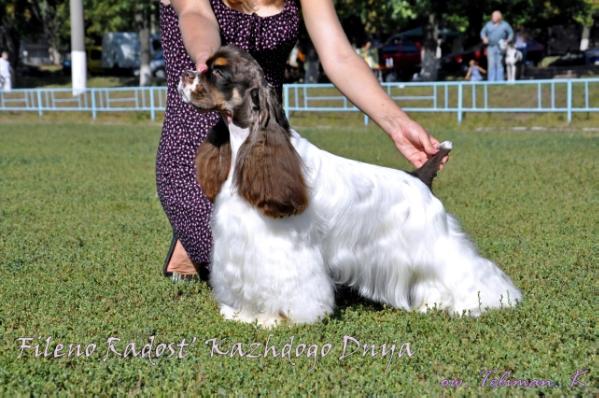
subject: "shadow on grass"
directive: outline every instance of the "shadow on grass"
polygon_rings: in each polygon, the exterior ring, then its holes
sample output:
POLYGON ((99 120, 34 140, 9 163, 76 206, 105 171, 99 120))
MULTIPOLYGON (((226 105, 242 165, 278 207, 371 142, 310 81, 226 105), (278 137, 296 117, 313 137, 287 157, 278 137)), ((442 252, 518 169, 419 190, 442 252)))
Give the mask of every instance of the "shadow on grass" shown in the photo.
POLYGON ((345 309, 356 306, 368 311, 380 311, 384 309, 383 305, 377 302, 372 301, 362 296, 352 288, 344 286, 338 285, 336 287, 335 299, 336 307, 334 312, 330 317, 334 319, 341 320, 342 318, 342 313, 345 309))

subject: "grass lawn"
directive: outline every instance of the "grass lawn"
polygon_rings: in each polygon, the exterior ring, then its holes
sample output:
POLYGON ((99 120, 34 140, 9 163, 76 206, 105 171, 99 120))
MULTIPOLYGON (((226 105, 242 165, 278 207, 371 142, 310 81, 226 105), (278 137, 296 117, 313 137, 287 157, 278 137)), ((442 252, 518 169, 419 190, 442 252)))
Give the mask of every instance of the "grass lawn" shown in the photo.
MULTIPOLYGON (((524 303, 514 310, 490 312, 478 319, 449 318, 444 312, 421 315, 369 303, 349 295, 342 296, 337 314, 316 325, 265 330, 222 320, 206 283, 174 284, 161 277, 160 269, 170 238, 170 229, 155 192, 154 160, 159 134, 158 125, 90 123, 4 123, 0 127, 0 396, 52 394, 69 395, 170 395, 175 392, 191 395, 382 395, 405 396, 475 395, 592 396, 599 391, 597 339, 599 236, 599 132, 478 132, 438 128, 433 131, 438 138, 453 140, 455 149, 450 163, 437 180, 435 190, 448 209, 458 217, 483 254, 499 263, 524 293, 524 303), (541 388, 491 387, 491 379, 499 378, 507 370, 511 379, 550 379, 555 386, 541 388), (43 354, 48 336, 50 351, 60 344, 80 344, 82 350, 96 348, 89 356, 49 358, 43 354), (344 335, 378 347, 375 357, 357 352, 342 359, 344 335), (234 342, 262 357, 214 354, 205 340, 224 339, 219 350, 233 350, 234 342), (139 351, 155 335, 151 357, 120 357, 132 341, 139 351), (265 343, 282 350, 293 339, 290 357, 263 357, 265 343), (179 344, 184 338, 190 345, 170 356, 168 348, 160 358, 155 358, 158 344, 179 344), (28 345, 40 345, 40 357, 28 348, 19 357, 21 337, 33 337, 28 345), (302 344, 317 346, 318 356, 296 355, 302 344), (582 368, 591 370, 579 378, 586 386, 570 387, 571 377, 582 368), (395 357, 381 355, 380 345, 397 344, 395 357), (396 356, 402 345, 409 344, 411 355, 396 356), (442 387, 444 380, 464 383, 458 387, 442 387), (483 387, 483 374, 486 370, 494 370, 483 387), (112 341, 115 353, 108 350, 110 337, 121 339, 112 341)), ((315 143, 338 154, 383 165, 408 168, 383 134, 355 123, 356 128, 307 127, 300 132, 315 143)), ((350 343, 344 354, 357 348, 350 343)))

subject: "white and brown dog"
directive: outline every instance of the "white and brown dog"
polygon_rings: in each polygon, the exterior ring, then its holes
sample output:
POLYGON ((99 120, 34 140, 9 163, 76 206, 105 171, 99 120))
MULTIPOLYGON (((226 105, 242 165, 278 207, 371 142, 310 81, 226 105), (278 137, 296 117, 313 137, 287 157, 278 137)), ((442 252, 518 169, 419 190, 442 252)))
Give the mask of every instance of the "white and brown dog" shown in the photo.
POLYGON ((318 148, 290 129, 275 92, 266 82, 262 69, 249 54, 232 47, 222 47, 207 63, 208 69, 204 73, 184 72, 179 88, 184 100, 203 110, 219 110, 228 122, 217 125, 199 149, 196 163, 199 184, 214 204, 212 227, 214 242, 210 281, 225 318, 271 326, 283 320, 295 323, 312 323, 333 312, 336 284, 351 287, 364 297, 402 309, 425 312, 431 308, 445 309, 454 314, 478 315, 486 309, 514 306, 523 297, 510 279, 492 262, 480 256, 454 219, 431 192, 430 185, 440 160, 452 148, 450 143, 442 144, 441 151, 419 170, 410 173, 342 158, 318 148))

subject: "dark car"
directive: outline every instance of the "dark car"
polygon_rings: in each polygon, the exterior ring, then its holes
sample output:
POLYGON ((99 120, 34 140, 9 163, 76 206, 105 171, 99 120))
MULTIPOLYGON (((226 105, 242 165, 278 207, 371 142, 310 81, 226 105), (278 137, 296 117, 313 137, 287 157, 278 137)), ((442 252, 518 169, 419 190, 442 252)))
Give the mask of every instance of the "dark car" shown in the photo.
POLYGON ((599 65, 599 48, 593 48, 585 51, 574 51, 568 52, 558 58, 549 65, 551 67, 565 67, 588 66, 592 66, 599 65))
POLYGON ((481 67, 486 69, 487 65, 486 52, 486 47, 478 45, 465 51, 449 54, 443 57, 442 56, 440 67, 440 75, 444 77, 451 76, 462 76, 466 74, 470 61, 475 60, 481 67))
POLYGON ((421 61, 421 53, 418 45, 404 38, 400 34, 391 36, 379 50, 379 62, 384 81, 390 82, 400 80, 406 81, 411 79, 414 73, 419 72, 421 61))
POLYGON ((153 77, 158 81, 162 81, 166 80, 166 74, 165 67, 164 58, 162 50, 158 50, 155 54, 153 58, 150 63, 151 72, 153 77))
POLYGON ((590 49, 585 52, 586 64, 589 65, 594 65, 599 66, 599 46, 598 48, 594 48, 590 49))

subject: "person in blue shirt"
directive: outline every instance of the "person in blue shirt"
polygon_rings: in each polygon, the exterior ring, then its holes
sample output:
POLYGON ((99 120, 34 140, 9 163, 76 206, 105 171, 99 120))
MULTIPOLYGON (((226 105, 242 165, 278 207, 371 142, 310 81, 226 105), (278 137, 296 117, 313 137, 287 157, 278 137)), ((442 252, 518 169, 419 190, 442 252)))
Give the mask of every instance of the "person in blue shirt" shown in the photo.
POLYGON ((487 22, 482 29, 480 35, 483 43, 487 45, 488 73, 488 81, 504 81, 504 76, 503 57, 507 47, 507 43, 512 41, 514 34, 512 28, 507 22, 503 21, 502 15, 500 11, 494 11, 491 17, 491 21, 487 22))

